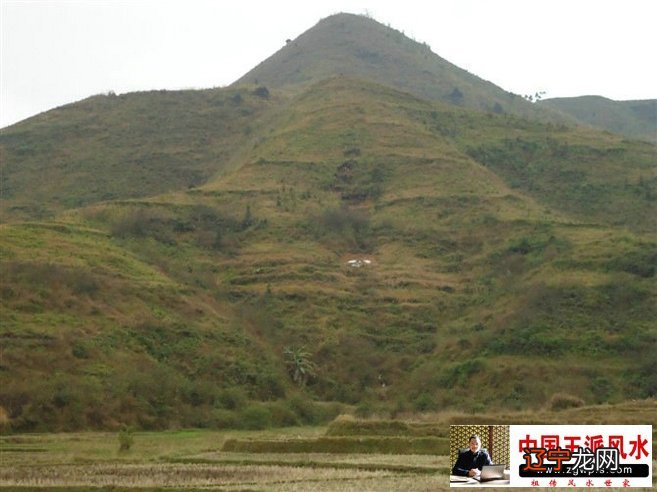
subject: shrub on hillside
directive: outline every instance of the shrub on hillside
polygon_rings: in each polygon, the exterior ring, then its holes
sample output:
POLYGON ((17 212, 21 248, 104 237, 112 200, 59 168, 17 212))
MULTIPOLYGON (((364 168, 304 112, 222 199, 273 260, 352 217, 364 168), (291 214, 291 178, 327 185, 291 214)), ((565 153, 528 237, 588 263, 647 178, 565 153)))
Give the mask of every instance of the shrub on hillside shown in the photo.
POLYGON ((306 399, 299 397, 293 397, 286 402, 288 406, 298 417, 303 424, 313 424, 317 423, 317 418, 316 409, 312 402, 306 399))
MULTIPOLYGON (((457 362, 452 365, 445 368, 441 377, 441 383, 448 388, 461 387, 466 385, 472 376, 484 373, 487 368, 487 363, 484 359, 474 358, 461 362, 457 362)), ((431 405, 423 410, 432 409, 431 405)))
POLYGON ((115 237, 123 238, 132 237, 152 237, 160 242, 172 245, 176 243, 172 230, 171 222, 172 218, 171 216, 162 211, 140 208, 125 210, 122 215, 113 222, 110 228, 110 234, 115 237))
POLYGON ((555 393, 551 398, 549 402, 549 408, 552 410, 562 410, 570 408, 575 408, 583 406, 586 403, 582 399, 574 396, 562 393, 555 393))
MULTIPOLYGON (((657 371, 654 370, 657 365, 657 352, 653 351, 642 357, 638 366, 627 371, 624 380, 629 381, 627 393, 633 397, 644 398, 653 398, 657 397, 657 371)), ((654 336, 648 346, 655 346, 654 336)))
POLYGON ((213 406, 217 400, 218 394, 215 382, 204 380, 185 380, 180 389, 180 397, 183 402, 192 406, 193 407, 197 407, 203 405, 208 405, 213 406))
POLYGON ((220 409, 215 409, 212 413, 211 426, 219 429, 238 428, 240 420, 236 412, 230 410, 220 409))
POLYGON ((376 413, 376 407, 371 401, 365 400, 357 405, 354 411, 354 416, 361 418, 368 418, 374 416, 376 413))
POLYGON ((78 341, 73 344, 71 351, 73 356, 79 359, 88 359, 90 355, 89 352, 89 345, 82 341, 78 341))
POLYGON ((414 409, 420 412, 424 412, 437 409, 437 407, 435 399, 433 395, 427 392, 424 392, 419 395, 413 400, 413 405, 414 409))
POLYGON ((272 422, 272 415, 270 410, 265 406, 260 404, 256 404, 246 408, 239 416, 239 423, 241 428, 252 430, 262 430, 271 426, 272 422))
POLYGON ((253 93, 257 96, 264 99, 269 99, 270 95, 270 93, 266 86, 260 86, 255 89, 253 93))
POLYGON ((318 216, 312 217, 310 221, 310 227, 312 231, 317 239, 328 239, 339 242, 345 245, 348 249, 365 251, 371 248, 371 226, 369 217, 364 211, 347 207, 342 207, 338 208, 330 208, 318 216))
POLYGON ((458 87, 454 87, 454 88, 450 94, 449 93, 448 99, 451 103, 457 105, 461 105, 463 102, 464 98, 464 94, 460 91, 458 87))
POLYGON ((0 406, 0 430, 4 430, 9 428, 10 426, 11 420, 9 414, 6 409, 2 406, 0 406))
POLYGON ((271 415, 271 424, 275 427, 279 427, 296 426, 300 424, 300 420, 293 410, 291 410, 282 400, 277 402, 270 402, 265 404, 271 415))
POLYGON ((608 271, 623 271, 645 278, 655 277, 657 273, 657 252, 646 247, 646 251, 633 251, 611 259, 606 266, 608 271))
POLYGON ((344 411, 344 407, 341 403, 335 402, 314 402, 317 409, 316 414, 317 419, 317 423, 322 424, 328 423, 335 418, 344 411))
POLYGON ((220 406, 225 409, 231 410, 235 410, 241 408, 245 406, 247 401, 247 394, 240 388, 235 387, 229 388, 220 391, 217 396, 217 401, 220 406))
POLYGON ((301 423, 311 425, 323 424, 332 420, 342 411, 343 407, 339 402, 325 403, 316 402, 298 397, 293 397, 286 402, 288 406, 298 418, 301 423))
POLYGON ((14 282, 28 286, 42 286, 46 285, 51 289, 60 293, 64 288, 77 295, 87 295, 92 296, 100 289, 100 285, 95 275, 89 269, 50 263, 40 263, 9 261, 3 264, 0 275, 7 284, 14 282))

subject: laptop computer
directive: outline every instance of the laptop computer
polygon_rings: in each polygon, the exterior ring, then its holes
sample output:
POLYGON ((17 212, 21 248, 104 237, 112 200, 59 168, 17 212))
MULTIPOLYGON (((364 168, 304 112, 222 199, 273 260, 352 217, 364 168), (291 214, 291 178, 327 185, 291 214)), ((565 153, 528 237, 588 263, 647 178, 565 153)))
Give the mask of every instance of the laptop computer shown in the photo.
POLYGON ((493 480, 504 479, 504 474, 505 464, 499 464, 497 465, 486 465, 482 466, 481 474, 474 479, 483 482, 493 480))

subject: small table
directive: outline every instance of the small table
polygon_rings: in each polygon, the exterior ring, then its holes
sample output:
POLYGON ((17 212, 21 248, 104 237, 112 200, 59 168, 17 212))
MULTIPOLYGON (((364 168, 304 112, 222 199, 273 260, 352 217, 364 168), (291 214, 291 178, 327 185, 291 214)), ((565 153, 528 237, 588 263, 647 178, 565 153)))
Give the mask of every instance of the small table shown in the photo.
MULTIPOLYGON (((466 477, 460 476, 450 475, 450 480, 449 487, 503 487, 510 485, 510 480, 507 478, 492 480, 481 482, 470 477, 466 477)), ((506 472, 505 470, 505 475, 508 476, 506 472)))

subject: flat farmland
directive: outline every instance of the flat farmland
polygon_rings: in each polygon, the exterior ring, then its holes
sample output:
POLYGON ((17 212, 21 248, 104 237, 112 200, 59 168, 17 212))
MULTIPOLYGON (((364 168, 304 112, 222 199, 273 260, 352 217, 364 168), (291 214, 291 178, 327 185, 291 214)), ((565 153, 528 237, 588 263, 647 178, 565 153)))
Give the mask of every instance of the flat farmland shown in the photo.
POLYGON ((164 488, 283 491, 304 490, 336 491, 367 490, 434 490, 448 487, 448 458, 444 456, 366 453, 249 453, 220 451, 227 439, 279 441, 309 440, 323 436, 326 429, 322 427, 302 428, 295 427, 273 431, 248 432, 244 431, 221 432, 200 430, 173 432, 142 432, 134 434, 134 443, 129 451, 120 451, 117 433, 100 433, 42 434, 3 436, 1 442, 0 486, 4 489, 41 487, 66 489, 107 487, 155 489, 164 488))
POLYGON ((535 424, 630 424, 647 423, 653 425, 653 458, 657 441, 655 431, 656 401, 649 400, 576 408, 559 411, 502 413, 470 415, 451 413, 411 416, 403 420, 358 420, 351 417, 339 417, 327 426, 292 427, 252 431, 242 430, 211 430, 205 429, 130 433, 130 449, 121 450, 120 432, 100 432, 21 434, 3 434, 0 438, 0 486, 3 490, 24 490, 42 488, 65 490, 95 490, 99 488, 157 490, 294 491, 431 491, 447 489, 449 485, 449 424, 535 424))

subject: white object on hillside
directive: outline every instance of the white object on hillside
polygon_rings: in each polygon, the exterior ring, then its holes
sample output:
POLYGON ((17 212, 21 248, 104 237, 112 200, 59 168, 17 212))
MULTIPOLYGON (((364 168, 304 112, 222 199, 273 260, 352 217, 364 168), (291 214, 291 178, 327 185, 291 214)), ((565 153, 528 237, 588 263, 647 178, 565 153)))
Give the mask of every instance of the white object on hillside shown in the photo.
POLYGON ((365 259, 352 259, 347 261, 347 265, 351 267, 358 268, 371 264, 371 260, 365 259))

